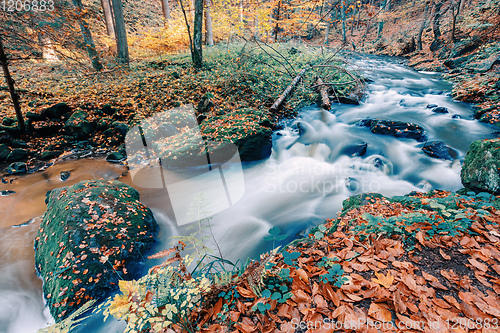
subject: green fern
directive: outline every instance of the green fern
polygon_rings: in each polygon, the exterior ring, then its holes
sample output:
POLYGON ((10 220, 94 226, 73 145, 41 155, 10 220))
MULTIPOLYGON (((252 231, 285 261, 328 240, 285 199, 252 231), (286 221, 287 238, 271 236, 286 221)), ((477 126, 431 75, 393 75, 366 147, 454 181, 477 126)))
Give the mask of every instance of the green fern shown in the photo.
POLYGON ((88 315, 81 318, 77 318, 88 310, 93 306, 96 301, 92 300, 86 303, 81 307, 74 312, 68 317, 62 321, 51 326, 38 330, 37 333, 68 333, 74 331, 77 326, 81 325, 79 324, 90 316, 88 315))

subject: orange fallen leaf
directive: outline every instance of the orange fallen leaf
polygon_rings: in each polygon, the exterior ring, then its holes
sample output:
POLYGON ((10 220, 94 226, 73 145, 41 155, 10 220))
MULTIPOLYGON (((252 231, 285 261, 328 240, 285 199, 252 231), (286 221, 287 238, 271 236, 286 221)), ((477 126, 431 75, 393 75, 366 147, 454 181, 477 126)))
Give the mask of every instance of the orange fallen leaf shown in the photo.
POLYGON ((391 275, 389 271, 385 277, 382 273, 375 272, 375 276, 376 274, 377 278, 372 278, 372 281, 381 285, 385 287, 385 288, 389 288, 393 283, 394 279, 394 276, 391 275))

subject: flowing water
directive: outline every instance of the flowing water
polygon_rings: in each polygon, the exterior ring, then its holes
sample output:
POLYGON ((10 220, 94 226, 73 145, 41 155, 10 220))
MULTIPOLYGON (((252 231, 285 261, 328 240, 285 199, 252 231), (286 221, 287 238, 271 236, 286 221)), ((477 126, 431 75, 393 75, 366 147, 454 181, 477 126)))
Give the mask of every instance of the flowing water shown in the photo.
MULTIPOLYGON (((226 258, 233 260, 256 256, 274 245, 262 240, 272 226, 277 226, 290 235, 286 242, 298 236, 308 228, 336 215, 341 208, 343 200, 353 195, 365 192, 377 192, 390 196, 434 189, 456 190, 460 188, 460 167, 470 142, 475 140, 493 137, 494 127, 472 120, 470 105, 453 101, 450 96, 451 84, 440 80, 437 73, 417 72, 402 65, 395 59, 357 56, 353 60, 361 73, 370 80, 367 98, 359 105, 334 105, 329 113, 314 107, 304 108, 299 118, 273 134, 273 154, 268 160, 244 165, 245 191, 243 198, 228 209, 214 216, 211 222, 214 235, 226 258), (358 121, 367 118, 395 120, 417 123, 424 128, 428 139, 442 141, 455 150, 455 161, 447 161, 429 157, 422 152, 423 143, 410 139, 402 139, 370 133, 369 128, 357 125, 358 121), (436 114, 426 107, 429 103, 449 108, 450 114, 436 114), (352 146, 367 143, 367 150, 363 156, 352 156, 352 146)), ((44 201, 46 191, 75 183, 81 180, 98 178, 117 179, 134 186, 124 167, 113 165, 101 160, 90 159, 62 162, 40 173, 18 177, 8 176, 9 184, 0 184, 0 190, 12 190, 17 192, 0 198, 0 332, 34 332, 51 321, 43 302, 40 280, 35 275, 32 244, 45 206, 44 201), (65 182, 60 179, 60 171, 71 171, 71 176, 65 182)), ((152 209, 161 228, 156 250, 167 247, 171 236, 189 233, 185 227, 177 227, 168 200, 160 190, 137 188, 141 194, 141 201, 152 209)), ((92 331, 111 332, 123 330, 123 325, 113 321, 103 325, 98 319, 91 321, 92 331)))

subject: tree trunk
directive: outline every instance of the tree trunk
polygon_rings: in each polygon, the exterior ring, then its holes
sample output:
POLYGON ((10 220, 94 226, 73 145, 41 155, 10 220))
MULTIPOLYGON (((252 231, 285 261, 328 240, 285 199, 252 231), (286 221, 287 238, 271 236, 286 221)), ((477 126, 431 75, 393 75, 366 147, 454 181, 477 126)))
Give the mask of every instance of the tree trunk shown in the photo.
POLYGON ((50 63, 50 62, 54 62, 59 61, 59 58, 56 53, 54 46, 50 37, 42 32, 38 32, 38 38, 40 46, 42 50, 42 56, 43 60, 50 63))
POLYGON ((325 110, 330 110, 331 106, 330 100, 328 94, 328 88, 320 77, 317 77, 316 82, 317 90, 320 95, 320 97, 321 107, 325 110))
POLYGON ((423 17, 423 19, 419 28, 419 30, 417 36, 417 48, 420 52, 421 51, 423 47, 422 44, 422 35, 426 25, 427 25, 427 17, 429 9, 429 2, 426 2, 423 17))
MULTIPOLYGON (((99 60, 99 56, 96 49, 91 33, 88 27, 88 23, 81 17, 79 17, 78 20, 83 38, 86 46, 87 52, 91 61, 93 68, 97 71, 101 71, 103 67, 99 60)), ((76 8, 78 16, 81 16, 83 12, 83 6, 81 0, 72 0, 73 4, 76 8)))
POLYGON ((328 21, 327 20, 326 25, 327 23, 325 33, 324 44, 329 44, 329 40, 330 26, 330 22, 328 21))
POLYGON ((196 68, 201 68, 203 61, 202 53, 203 31, 203 16, 204 0, 195 0, 195 9, 193 37, 193 42, 192 57, 193 63, 196 68))
POLYGON ((239 18, 240 22, 242 25, 242 27, 244 22, 243 15, 243 0, 240 0, 239 5, 239 18))
POLYGON ((279 41, 278 40, 279 25, 280 15, 281 4, 281 0, 278 0, 277 8, 275 17, 276 21, 275 29, 274 34, 275 34, 274 39, 275 42, 279 41))
POLYGON ((103 9, 104 17, 104 19, 106 27, 107 35, 114 38, 115 34, 115 30, 113 16, 110 0, 101 0, 101 4, 103 9))
POLYGON ((115 26, 115 33, 117 48, 117 59, 120 64, 127 67, 129 66, 129 56, 127 36, 123 13, 122 0, 111 0, 112 4, 115 26))
POLYGON ((273 104, 270 108, 271 111, 275 111, 279 109, 287 97, 292 91, 293 89, 302 79, 307 70, 307 68, 303 68, 299 73, 292 81, 291 83, 279 97, 273 104))
POLYGON ((434 15, 432 19, 432 26, 435 42, 441 35, 440 28, 441 8, 443 4, 441 1, 436 1, 434 5, 434 15))
POLYGON ((17 117, 19 130, 24 133, 25 129, 25 126, 19 102, 19 96, 16 92, 14 86, 14 81, 11 76, 9 71, 7 58, 4 51, 2 39, 0 37, 0 65, 2 66, 4 74, 8 87, 17 117))
POLYGON ((171 18, 169 4, 169 0, 161 0, 163 16, 165 20, 165 21, 169 21, 171 18))
POLYGON ((345 10, 344 3, 345 2, 341 1, 341 11, 342 29, 342 40, 345 45, 346 42, 346 35, 345 14, 345 10))
MULTIPOLYGON (((381 19, 378 23, 378 26, 377 39, 381 38, 384 25, 384 21, 382 20, 381 19)), ((381 12, 385 11, 386 6, 387 4, 387 0, 384 0, 381 4, 381 12)))
POLYGON ((210 46, 214 46, 213 33, 212 23, 211 10, 211 0, 205 0, 205 20, 206 40, 206 44, 210 46))

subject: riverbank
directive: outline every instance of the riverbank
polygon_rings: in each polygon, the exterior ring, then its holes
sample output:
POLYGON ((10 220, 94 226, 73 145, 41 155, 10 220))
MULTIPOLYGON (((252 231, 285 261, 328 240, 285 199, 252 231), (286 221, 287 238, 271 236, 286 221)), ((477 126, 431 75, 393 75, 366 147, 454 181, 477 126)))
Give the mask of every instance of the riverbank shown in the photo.
MULTIPOLYGON (((133 64, 130 70, 118 70, 99 73, 81 73, 67 68, 65 64, 19 64, 12 69, 21 97, 21 106, 27 119, 28 135, 19 135, 16 128, 17 124, 6 91, 0 91, 0 115, 2 119, 0 162, 23 162, 27 165, 15 170, 33 171, 41 168, 60 156, 76 150, 88 152, 90 156, 118 151, 118 160, 125 157, 124 140, 127 130, 149 117, 183 105, 192 105, 204 133, 215 133, 218 122, 231 122, 240 133, 269 132, 277 127, 280 120, 293 118, 300 107, 315 103, 319 97, 310 86, 315 85, 315 76, 320 73, 339 86, 335 91, 339 98, 348 97, 356 87, 350 76, 342 72, 310 67, 325 61, 331 54, 315 48, 289 44, 271 46, 250 44, 214 47, 206 50, 204 67, 200 70, 195 70, 187 53, 156 59, 141 60, 133 64), (310 68, 303 81, 279 109, 269 111, 270 107, 291 82, 301 69, 310 68), (257 117, 245 117, 245 110, 261 115, 257 117), (234 119, 237 114, 243 115, 238 119, 234 119)), ((242 140, 236 141, 230 132, 218 134, 216 140, 227 140, 238 145, 242 140)))

